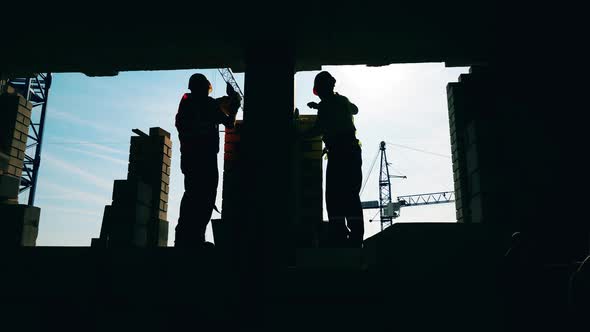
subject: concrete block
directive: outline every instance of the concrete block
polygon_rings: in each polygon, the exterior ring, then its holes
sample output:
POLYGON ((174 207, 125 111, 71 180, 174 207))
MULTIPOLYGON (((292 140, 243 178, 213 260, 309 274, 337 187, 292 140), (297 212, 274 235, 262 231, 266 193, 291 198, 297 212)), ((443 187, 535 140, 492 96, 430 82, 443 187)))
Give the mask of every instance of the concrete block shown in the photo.
POLYGON ((16 140, 21 141, 21 132, 19 130, 15 129, 13 132, 13 139, 16 140))
POLYGON ((9 163, 10 156, 2 152, 0 152, 0 174, 4 173, 7 170, 9 163))
POLYGON ((303 158, 306 159, 321 159, 322 155, 322 151, 320 149, 319 151, 305 152, 303 154, 303 158))
POLYGON ((18 113, 22 115, 26 118, 30 118, 31 117, 32 109, 32 104, 29 103, 27 106, 20 105, 17 109, 18 113), (28 107, 31 106, 31 108, 28 107))
POLYGON ((24 165, 24 164, 23 160, 17 158, 11 157, 9 161, 9 165, 11 165, 15 167, 15 168, 19 168, 22 169, 24 165))
POLYGON ((166 193, 167 195, 169 192, 169 185, 165 184, 166 183, 161 183, 161 191, 166 193))
POLYGON ((473 172, 478 169, 479 165, 479 159, 478 154, 477 145, 473 144, 472 143, 467 150, 466 155, 466 161, 467 171, 469 174, 473 172))
POLYGON ((307 142, 303 141, 301 145, 301 150, 304 151, 322 151, 323 149, 323 145, 321 141, 311 141, 307 142))
POLYGON ((169 222, 165 220, 161 219, 160 219, 158 220, 157 221, 157 230, 158 228, 156 246, 161 247, 166 247, 168 243, 169 222))
MULTIPOLYGON (((14 147, 13 146, 10 150, 10 156, 16 158, 20 159, 24 159, 25 158, 20 158, 21 152, 21 151, 14 147)), ((24 156, 24 153, 23 154, 24 156)))
POLYGON ((149 129, 149 135, 152 136, 162 136, 170 138, 170 133, 163 129, 159 127, 153 127, 149 129))
POLYGON ((127 180, 115 180, 114 183, 113 195, 112 197, 113 201, 120 205, 132 205, 138 203, 149 207, 151 204, 152 190, 150 186, 140 180, 131 178, 127 180))
POLYGON ((471 196, 470 203, 470 210, 471 214, 472 222, 476 222, 478 223, 483 222, 483 213, 482 196, 483 195, 479 194, 472 197, 471 196))
POLYGON ((114 224, 125 224, 140 225, 148 223, 150 219, 151 215, 151 209, 148 207, 140 204, 128 205, 117 205, 117 202, 114 202, 113 205, 105 207, 105 218, 110 218, 109 223, 114 224))
POLYGON ((472 174, 469 177, 470 193, 473 195, 481 193, 481 181, 480 176, 481 178, 481 172, 477 171, 472 174))
POLYGON ((115 222, 110 225, 109 230, 107 237, 108 246, 116 248, 125 247, 134 247, 134 231, 135 225, 126 223, 117 223, 115 222))
POLYGON ((2 217, 2 221, 0 224, 0 246, 8 247, 29 246, 34 246, 38 231, 40 212, 40 208, 31 206, 14 204, 0 204, 0 216, 2 217))
POLYGON ((170 183, 170 177, 167 175, 163 173, 162 173, 161 177, 161 181, 166 184, 169 185, 170 183))
POLYGON ((162 162, 168 166, 171 166, 171 158, 167 156, 163 156, 163 158, 162 162))
POLYGON ((148 230, 148 226, 147 224, 145 225, 135 225, 132 235, 132 245, 136 247, 144 248, 148 246, 148 236, 149 238, 148 230))
MULTIPOLYGON (((21 133, 26 137, 27 134, 28 136, 29 131, 29 127, 28 127, 21 123, 17 122, 15 124, 15 131, 17 131, 21 133)), ((26 139, 23 140, 26 141, 26 139)))
POLYGON ((167 203, 169 202, 168 198, 168 194, 165 192, 160 191, 159 194, 159 200, 163 201, 163 202, 167 203))
POLYGON ((154 146, 156 146, 160 147, 164 146, 168 148, 172 148, 172 142, 169 136, 163 136, 157 135, 155 136, 151 136, 150 135, 149 140, 145 141, 154 146))
POLYGON ((7 220, 13 220, 15 219, 23 221, 24 224, 33 226, 38 227, 40 215, 40 208, 32 206, 24 205, 0 205, 0 216, 2 216, 7 220))
POLYGON ((24 225, 22 233, 21 244, 21 246, 32 247, 36 246, 36 240, 38 236, 38 227, 33 226, 29 225, 24 225))
MULTIPOLYGON (((26 142, 24 142, 20 140, 12 139, 9 143, 11 148, 14 148, 20 151, 26 151, 26 142)), ((5 151, 7 151, 6 149, 5 151)))
POLYGON ((7 174, 0 174, 0 201, 9 198, 14 198, 18 197, 18 195, 20 184, 20 178, 7 174))

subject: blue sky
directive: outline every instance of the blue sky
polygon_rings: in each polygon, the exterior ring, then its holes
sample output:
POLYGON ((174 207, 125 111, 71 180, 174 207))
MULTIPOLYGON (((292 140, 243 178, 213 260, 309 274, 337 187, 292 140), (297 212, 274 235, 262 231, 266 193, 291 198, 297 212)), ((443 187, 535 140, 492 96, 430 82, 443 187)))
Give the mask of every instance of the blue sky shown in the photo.
MULTIPOLYGON (((47 113, 42 160, 35 205, 41 208, 41 219, 37 244, 41 246, 87 246, 99 233, 104 206, 110 204, 113 180, 126 178, 131 129, 136 128, 146 131, 150 127, 159 126, 171 132, 173 141, 173 156, 168 218, 170 222, 169 245, 173 245, 174 229, 178 216, 178 209, 183 190, 183 179, 179 167, 179 147, 174 118, 180 98, 185 91, 189 76, 196 72, 204 73, 214 85, 212 97, 224 95, 225 85, 217 70, 126 72, 114 77, 91 78, 75 73, 54 75, 47 113)), ((363 150, 363 173, 365 176, 382 140, 400 145, 388 147, 388 156, 394 174, 407 175, 407 180, 393 179, 393 196, 453 190, 446 94, 446 83, 457 80, 460 73, 467 72, 467 68, 446 68, 440 63, 426 64, 396 65, 374 68, 363 66, 324 66, 337 79, 336 91, 346 96, 360 108, 355 122, 363 150), (443 156, 413 151, 402 146, 434 152, 443 156)), ((454 204, 444 204, 435 206, 403 208, 397 222, 412 221, 455 221, 454 204)), ((302 114, 315 114, 305 105, 310 101, 317 101, 311 88, 316 71, 296 73, 295 103, 302 114)), ((378 167, 369 179, 362 196, 363 200, 378 200, 378 167)), ((375 234, 380 229, 379 222, 368 223, 375 210, 365 213, 366 237, 375 234)), ((237 81, 244 89, 243 74, 235 74, 237 81)), ((217 199, 220 207, 222 186, 220 182, 217 199)), ((20 197, 21 203, 28 199, 25 195, 20 197)), ((210 228, 206 236, 212 240, 210 228)), ((222 166, 221 152, 218 158, 222 166)))

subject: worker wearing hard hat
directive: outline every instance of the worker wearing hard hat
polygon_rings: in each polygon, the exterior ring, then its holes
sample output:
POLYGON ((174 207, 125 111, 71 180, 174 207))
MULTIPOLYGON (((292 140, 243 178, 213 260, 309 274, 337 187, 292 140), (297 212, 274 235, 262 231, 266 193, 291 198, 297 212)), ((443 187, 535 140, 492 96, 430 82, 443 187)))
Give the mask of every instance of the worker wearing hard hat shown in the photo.
POLYGON ((184 94, 180 102, 175 124, 179 134, 181 157, 181 169, 184 175, 185 192, 181 201, 178 225, 176 226, 175 247, 202 247, 205 243, 205 231, 215 205, 216 196, 219 176, 218 172, 217 157, 219 150, 219 123, 228 128, 233 128, 237 112, 240 106, 241 97, 228 85, 226 90, 228 95, 217 99, 208 96, 212 91, 212 85, 203 74, 195 74, 190 77, 188 88, 192 92, 184 94))
POLYGON ((330 242, 335 246, 346 246, 361 247, 364 233, 363 213, 359 195, 362 182, 362 165, 361 150, 353 121, 353 115, 358 114, 358 108, 345 97, 334 92, 336 80, 330 73, 323 71, 315 76, 313 91, 320 99, 320 103, 311 102, 306 105, 311 108, 318 110, 316 122, 313 129, 305 135, 321 135, 327 150, 328 158, 326 177, 326 203, 329 221, 330 242))

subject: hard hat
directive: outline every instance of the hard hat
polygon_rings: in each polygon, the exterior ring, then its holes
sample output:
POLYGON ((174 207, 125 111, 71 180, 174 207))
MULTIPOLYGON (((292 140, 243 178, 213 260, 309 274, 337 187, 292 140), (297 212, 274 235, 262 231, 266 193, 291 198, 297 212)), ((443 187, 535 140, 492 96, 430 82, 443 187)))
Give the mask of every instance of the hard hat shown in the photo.
POLYGON ((197 73, 190 76, 188 87, 192 92, 200 90, 201 91, 205 89, 208 89, 208 93, 209 95, 212 91, 212 86, 211 84, 203 74, 197 73))
POLYGON ((323 71, 319 73, 315 76, 313 90, 314 95, 317 95, 318 87, 328 87, 333 90, 334 86, 335 86, 336 80, 330 73, 326 71, 323 71))

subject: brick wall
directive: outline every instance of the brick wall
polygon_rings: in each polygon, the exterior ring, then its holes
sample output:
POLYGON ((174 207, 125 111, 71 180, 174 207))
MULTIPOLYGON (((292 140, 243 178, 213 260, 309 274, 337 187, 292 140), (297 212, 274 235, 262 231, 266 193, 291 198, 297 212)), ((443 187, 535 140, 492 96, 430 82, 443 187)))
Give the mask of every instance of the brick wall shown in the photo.
POLYGON ((168 234, 168 226, 167 215, 171 165, 172 145, 169 133, 160 128, 150 128, 149 135, 131 136, 128 176, 126 180, 115 180, 114 183, 112 204, 105 207, 100 238, 92 240, 95 245, 118 247, 157 247, 167 246, 168 234))

